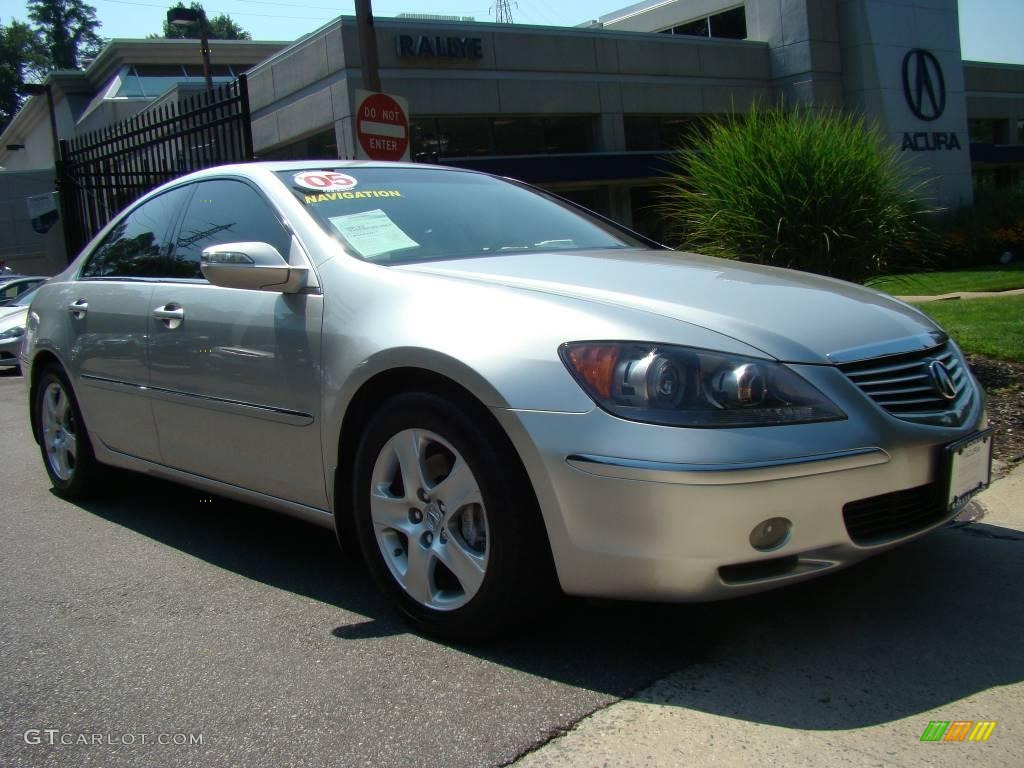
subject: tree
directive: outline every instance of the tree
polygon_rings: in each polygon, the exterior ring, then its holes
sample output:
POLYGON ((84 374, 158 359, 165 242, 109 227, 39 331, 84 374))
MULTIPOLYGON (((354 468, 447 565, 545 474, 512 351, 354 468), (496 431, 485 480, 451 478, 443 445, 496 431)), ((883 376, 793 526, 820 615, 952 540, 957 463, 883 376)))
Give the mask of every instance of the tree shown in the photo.
POLYGON ((78 69, 81 58, 95 56, 103 46, 103 41, 96 32, 101 25, 96 16, 96 9, 82 0, 28 0, 29 16, 34 23, 47 48, 53 69, 78 69))
POLYGON ((813 272, 858 282, 876 275, 912 270, 938 255, 926 219, 921 186, 884 136, 860 118, 836 111, 785 110, 756 107, 748 114, 713 123, 690 138, 689 145, 673 152, 674 167, 659 208, 681 245, 711 255, 813 272))
POLYGON ((38 33, 27 24, 13 19, 9 25, 0 24, 0 131, 6 128, 19 109, 24 99, 18 89, 28 81, 38 79, 45 70, 48 58, 47 53, 38 33))
MULTIPOLYGON (((228 14, 222 13, 207 20, 208 39, 233 40, 251 40, 251 34, 234 21, 228 14)), ((171 25, 165 19, 162 37, 169 39, 197 39, 201 36, 197 25, 182 27, 171 25)), ((190 6, 186 6, 183 2, 179 2, 170 8, 190 8, 198 12, 203 12, 203 6, 197 2, 192 2, 190 6)))

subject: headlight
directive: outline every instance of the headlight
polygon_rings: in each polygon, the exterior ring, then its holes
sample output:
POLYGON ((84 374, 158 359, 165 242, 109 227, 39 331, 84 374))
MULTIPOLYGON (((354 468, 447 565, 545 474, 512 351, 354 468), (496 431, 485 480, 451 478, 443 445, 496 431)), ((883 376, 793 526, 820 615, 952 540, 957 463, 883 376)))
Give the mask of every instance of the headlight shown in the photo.
POLYGON ((596 403, 612 414, 626 419, 665 425, 693 427, 746 427, 804 423, 842 419, 847 416, 817 389, 783 364, 765 360, 684 347, 643 343, 576 342, 563 344, 559 351, 562 360, 581 386, 596 403))
POLYGON ((24 326, 15 326, 0 333, 0 341, 5 341, 20 337, 26 332, 24 326))

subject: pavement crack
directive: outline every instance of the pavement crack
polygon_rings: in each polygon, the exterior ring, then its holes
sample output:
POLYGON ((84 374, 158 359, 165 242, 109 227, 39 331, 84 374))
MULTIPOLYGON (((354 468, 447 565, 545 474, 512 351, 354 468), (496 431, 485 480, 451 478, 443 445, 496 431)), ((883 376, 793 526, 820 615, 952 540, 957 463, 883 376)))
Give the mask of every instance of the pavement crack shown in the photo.
POLYGON ((614 699, 586 713, 567 726, 557 726, 549 730, 545 736, 518 753, 506 761, 498 764, 497 768, 506 768, 513 765, 527 756, 541 749, 551 743, 575 731, 582 723, 598 713, 621 702, 634 696, 642 688, 621 698, 614 699))

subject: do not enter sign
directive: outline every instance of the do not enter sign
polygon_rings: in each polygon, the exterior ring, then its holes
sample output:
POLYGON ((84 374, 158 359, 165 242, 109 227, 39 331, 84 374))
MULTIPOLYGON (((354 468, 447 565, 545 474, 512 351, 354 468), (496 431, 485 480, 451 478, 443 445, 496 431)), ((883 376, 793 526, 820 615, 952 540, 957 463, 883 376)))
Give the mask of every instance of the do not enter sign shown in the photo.
POLYGON ((409 129, 407 103, 403 98, 381 93, 376 93, 359 90, 357 94, 357 103, 355 126, 357 158, 387 161, 409 160, 409 129))

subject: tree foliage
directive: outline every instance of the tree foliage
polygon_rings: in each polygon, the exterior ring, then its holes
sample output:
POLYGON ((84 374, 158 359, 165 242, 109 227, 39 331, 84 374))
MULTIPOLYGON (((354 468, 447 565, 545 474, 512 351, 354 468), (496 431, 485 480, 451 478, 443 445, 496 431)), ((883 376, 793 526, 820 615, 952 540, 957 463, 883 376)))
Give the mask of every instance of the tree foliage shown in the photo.
POLYGON ((809 271, 858 282, 875 275, 912 270, 935 258, 937 251, 925 219, 926 212, 909 170, 883 136, 859 118, 837 111, 790 111, 757 107, 748 114, 713 123, 673 154, 674 170, 658 208, 681 245, 711 255, 809 271))
POLYGON ((39 79, 47 69, 48 55, 38 33, 27 24, 13 19, 8 25, 0 24, 0 132, 7 126, 19 109, 25 97, 19 93, 19 88, 27 82, 39 79))
MULTIPOLYGON (((211 18, 207 17, 208 39, 233 40, 251 40, 251 34, 234 21, 228 14, 222 13, 211 18)), ((201 34, 197 25, 182 27, 171 25, 165 19, 162 37, 169 39, 199 39, 201 34)), ((186 6, 183 2, 179 2, 169 8, 190 8, 198 12, 204 12, 201 4, 193 1, 190 6, 186 6)))
POLYGON ((101 25, 96 16, 96 9, 83 0, 28 0, 28 13, 40 34, 48 52, 52 69, 79 69, 81 59, 95 56, 103 46, 103 39, 96 33, 101 25))

